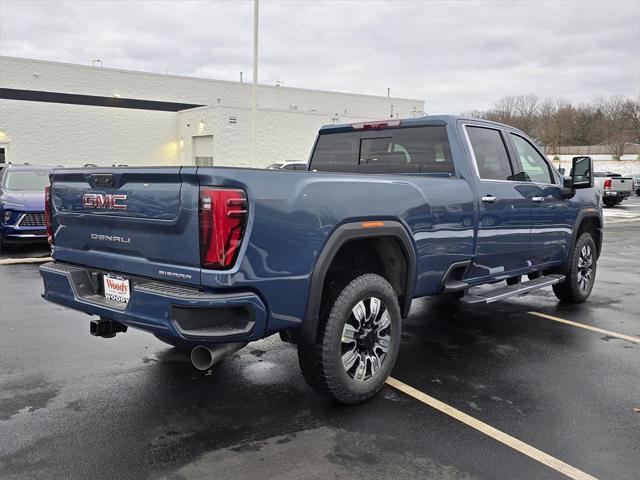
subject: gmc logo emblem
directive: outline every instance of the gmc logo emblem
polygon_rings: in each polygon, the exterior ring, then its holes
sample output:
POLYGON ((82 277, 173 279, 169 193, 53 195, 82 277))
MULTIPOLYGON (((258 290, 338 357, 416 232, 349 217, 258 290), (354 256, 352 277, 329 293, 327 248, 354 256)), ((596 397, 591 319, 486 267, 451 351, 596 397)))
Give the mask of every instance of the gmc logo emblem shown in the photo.
POLYGON ((101 194, 85 193, 82 198, 83 208, 100 209, 127 210, 127 206, 123 203, 127 200, 127 195, 117 194, 101 194))

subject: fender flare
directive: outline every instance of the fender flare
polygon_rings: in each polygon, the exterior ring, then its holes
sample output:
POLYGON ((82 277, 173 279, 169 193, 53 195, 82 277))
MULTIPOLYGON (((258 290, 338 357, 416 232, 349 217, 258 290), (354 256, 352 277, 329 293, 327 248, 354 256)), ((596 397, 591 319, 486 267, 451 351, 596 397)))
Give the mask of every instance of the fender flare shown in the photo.
POLYGON ((412 238, 407 230, 399 221, 379 221, 380 225, 372 226, 363 226, 363 222, 352 222, 343 224, 336 228, 327 240, 317 259, 312 272, 305 319, 303 325, 295 336, 298 343, 302 342, 307 345, 315 344, 317 333, 323 286, 330 265, 340 248, 349 240, 382 237, 393 237, 399 240, 401 248, 404 254, 407 266, 406 279, 406 287, 404 295, 400 297, 400 306, 403 319, 408 315, 415 288, 416 276, 416 251, 412 238))
POLYGON ((602 232, 604 224, 602 215, 598 209, 593 207, 588 207, 580 210, 574 223, 572 234, 571 249, 574 246, 577 240, 577 234, 582 221, 588 218, 595 218, 598 222, 599 238, 595 239, 598 256, 599 257, 602 248, 603 236, 602 232))

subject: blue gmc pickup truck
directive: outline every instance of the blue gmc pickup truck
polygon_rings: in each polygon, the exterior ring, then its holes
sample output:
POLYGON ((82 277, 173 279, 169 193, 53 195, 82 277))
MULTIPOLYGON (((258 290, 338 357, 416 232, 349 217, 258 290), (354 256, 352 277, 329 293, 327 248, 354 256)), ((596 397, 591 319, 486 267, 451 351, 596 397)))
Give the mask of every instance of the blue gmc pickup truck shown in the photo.
POLYGON ((89 323, 91 334, 110 338, 132 326, 150 332, 168 344, 191 350, 193 365, 204 370, 248 343, 278 332, 283 340, 296 344, 303 377, 314 390, 345 403, 358 403, 377 393, 390 373, 400 349, 402 319, 407 317, 413 298, 445 294, 466 304, 489 303, 550 285, 561 302, 583 302, 591 293, 602 243, 601 197, 594 187, 591 161, 586 157, 574 161, 570 179, 561 177, 531 139, 517 129, 485 121, 447 116, 429 116, 421 118, 322 127, 313 148, 307 172, 232 168, 196 167, 54 169, 46 196, 47 229, 55 261, 41 266, 45 299, 98 317, 89 323), (474 289, 482 284, 496 284, 494 288, 474 289))

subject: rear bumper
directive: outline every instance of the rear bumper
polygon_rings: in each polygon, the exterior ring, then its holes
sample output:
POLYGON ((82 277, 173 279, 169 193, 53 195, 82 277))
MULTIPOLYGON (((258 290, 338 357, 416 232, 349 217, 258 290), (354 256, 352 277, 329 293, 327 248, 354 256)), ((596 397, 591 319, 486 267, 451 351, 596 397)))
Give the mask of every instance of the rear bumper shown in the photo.
POLYGON ((610 197, 625 198, 631 195, 633 191, 622 191, 608 190, 604 190, 603 192, 603 196, 606 197, 610 197))
POLYGON ((101 293, 103 273, 117 273, 85 268, 59 262, 41 265, 40 272, 44 282, 44 299, 90 314, 109 319, 165 337, 175 338, 182 344, 200 345, 257 340, 265 334, 267 320, 267 311, 261 299, 252 292, 214 293, 150 279, 122 274, 130 280, 130 300, 126 306, 115 301, 106 299, 101 293))

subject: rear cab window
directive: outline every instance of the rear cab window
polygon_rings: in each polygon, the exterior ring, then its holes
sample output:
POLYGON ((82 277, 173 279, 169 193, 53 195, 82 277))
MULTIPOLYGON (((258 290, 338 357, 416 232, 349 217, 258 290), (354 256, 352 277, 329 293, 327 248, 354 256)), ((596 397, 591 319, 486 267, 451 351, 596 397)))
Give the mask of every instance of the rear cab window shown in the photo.
POLYGON ((439 125, 435 126, 409 127, 358 132, 326 133, 320 135, 311 158, 310 170, 329 172, 390 173, 455 173, 446 128, 439 125))

